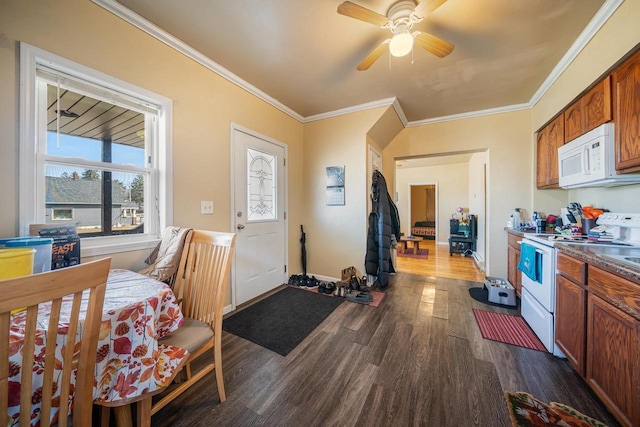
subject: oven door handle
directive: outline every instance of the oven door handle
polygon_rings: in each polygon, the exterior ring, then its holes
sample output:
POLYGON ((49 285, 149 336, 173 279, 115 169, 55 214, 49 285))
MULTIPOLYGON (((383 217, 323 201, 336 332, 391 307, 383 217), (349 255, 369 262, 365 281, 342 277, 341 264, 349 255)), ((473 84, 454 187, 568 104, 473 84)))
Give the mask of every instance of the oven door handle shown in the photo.
POLYGON ((521 245, 524 243, 528 245, 533 246, 536 250, 536 252, 543 255, 547 255, 552 256, 553 254, 553 248, 549 248, 547 249, 533 243, 529 241, 518 241, 517 243, 521 245))

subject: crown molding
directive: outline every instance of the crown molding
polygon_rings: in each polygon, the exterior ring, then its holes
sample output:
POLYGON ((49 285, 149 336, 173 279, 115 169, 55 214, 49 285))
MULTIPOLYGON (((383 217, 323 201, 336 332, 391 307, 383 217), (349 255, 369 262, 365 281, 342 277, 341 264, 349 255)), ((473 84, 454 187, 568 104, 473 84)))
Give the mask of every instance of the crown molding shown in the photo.
POLYGON ((529 102, 532 108, 537 103, 575 59, 578 55, 623 2, 625 0, 606 0, 602 7, 598 11, 573 44, 547 77, 547 78, 533 95, 529 102))
POLYGON ((411 127, 450 121, 503 113, 533 108, 541 98, 557 80, 560 76, 570 65, 589 42, 623 2, 625 0, 606 0, 602 7, 601 7, 573 44, 547 77, 543 83, 538 89, 527 103, 518 104, 471 112, 416 121, 409 122, 405 127, 411 127))
POLYGON ((353 106, 327 112, 305 117, 302 121, 303 123, 307 123, 324 119, 343 115, 375 108, 393 105, 397 113, 399 110, 404 118, 404 113, 397 102, 397 98, 393 97, 394 98, 387 98, 353 106))
POLYGON ((396 112, 404 127, 408 127, 408 121, 404 112, 397 98, 395 98, 395 100, 392 104, 396 112))
POLYGON ((119 3, 115 0, 90 0, 94 3, 110 12, 195 61, 248 92, 302 123, 306 123, 383 106, 393 106, 404 127, 413 127, 437 123, 516 111, 532 108, 556 81, 604 24, 625 0, 607 0, 599 10, 570 48, 527 103, 518 104, 415 121, 408 121, 397 97, 383 99, 323 113, 305 117, 298 113, 249 83, 206 56, 119 3))
POLYGON ((223 67, 203 54, 134 12, 114 0, 91 0, 92 2, 105 9, 129 23, 169 46, 224 78, 269 104, 302 123, 305 118, 293 110, 223 67))
POLYGON ((412 127, 431 124, 451 121, 479 117, 504 113, 522 110, 531 108, 531 103, 521 103, 523 104, 518 104, 475 111, 451 115, 416 121, 409 122, 406 127, 412 127))

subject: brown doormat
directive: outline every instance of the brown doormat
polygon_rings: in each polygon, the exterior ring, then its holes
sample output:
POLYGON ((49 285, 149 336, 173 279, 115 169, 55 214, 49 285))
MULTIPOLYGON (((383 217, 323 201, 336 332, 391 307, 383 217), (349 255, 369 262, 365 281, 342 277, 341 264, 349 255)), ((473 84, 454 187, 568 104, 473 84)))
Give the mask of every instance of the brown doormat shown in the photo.
POLYGON ((547 351, 544 346, 526 323, 522 317, 490 312, 477 309, 473 309, 474 314, 483 338, 531 349, 541 351, 547 351))
POLYGON ((513 427, 563 426, 580 427, 607 427, 604 423, 587 416, 568 406, 557 402, 552 402, 548 405, 534 398, 531 394, 524 392, 504 392, 512 424, 513 427))
POLYGON ((418 254, 414 254, 413 249, 406 249, 403 251, 398 250, 397 252, 397 256, 400 257, 414 258, 427 259, 428 257, 428 249, 420 249, 418 250, 418 254))

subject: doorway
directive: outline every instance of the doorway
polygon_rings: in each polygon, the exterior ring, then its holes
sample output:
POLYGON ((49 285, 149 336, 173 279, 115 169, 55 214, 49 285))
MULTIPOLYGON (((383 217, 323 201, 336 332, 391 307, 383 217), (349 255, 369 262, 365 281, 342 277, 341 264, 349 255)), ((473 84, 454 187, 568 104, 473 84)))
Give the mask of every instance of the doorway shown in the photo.
POLYGON ((232 309, 277 287, 286 282, 287 239, 286 214, 286 145, 236 125, 232 124, 231 131, 231 169, 232 226, 237 235, 232 277, 232 309))
POLYGON ((425 183, 413 184, 409 184, 409 208, 408 212, 409 216, 408 223, 410 227, 409 233, 427 240, 436 240, 437 228, 437 183, 425 183))
POLYGON ((458 207, 463 207, 467 213, 478 215, 478 233, 475 252, 473 256, 478 266, 484 270, 488 269, 490 260, 486 249, 489 245, 488 224, 490 224, 489 193, 489 152, 486 148, 468 151, 441 153, 400 158, 395 158, 395 180, 398 197, 398 209, 401 215, 403 232, 411 234, 411 227, 415 225, 411 215, 410 189, 412 185, 425 185, 438 182, 436 199, 437 203, 436 211, 437 245, 447 245, 446 241, 449 233, 449 216, 456 211, 458 207))

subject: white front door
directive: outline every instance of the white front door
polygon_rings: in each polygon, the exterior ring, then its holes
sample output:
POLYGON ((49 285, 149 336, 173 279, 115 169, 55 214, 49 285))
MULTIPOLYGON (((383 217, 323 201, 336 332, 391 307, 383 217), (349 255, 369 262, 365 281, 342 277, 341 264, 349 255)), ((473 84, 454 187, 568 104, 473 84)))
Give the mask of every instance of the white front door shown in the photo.
POLYGON ((286 243, 286 220, 285 161, 286 147, 282 144, 238 126, 232 125, 233 186, 233 226, 237 234, 233 280, 234 302, 236 306, 261 295, 287 282, 287 274, 285 270, 287 248, 286 243))

